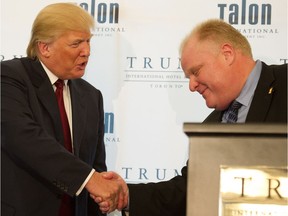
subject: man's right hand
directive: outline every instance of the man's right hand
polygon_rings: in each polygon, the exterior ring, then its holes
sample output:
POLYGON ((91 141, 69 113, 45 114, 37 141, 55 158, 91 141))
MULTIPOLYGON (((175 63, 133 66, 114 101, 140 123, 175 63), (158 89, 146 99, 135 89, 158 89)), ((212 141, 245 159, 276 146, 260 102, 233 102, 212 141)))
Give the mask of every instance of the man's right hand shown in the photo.
POLYGON ((104 213, 110 213, 116 209, 121 210, 128 205, 128 187, 124 180, 115 172, 99 173, 95 172, 92 176, 88 182, 85 187, 87 189, 94 201, 98 203, 101 211, 104 213))

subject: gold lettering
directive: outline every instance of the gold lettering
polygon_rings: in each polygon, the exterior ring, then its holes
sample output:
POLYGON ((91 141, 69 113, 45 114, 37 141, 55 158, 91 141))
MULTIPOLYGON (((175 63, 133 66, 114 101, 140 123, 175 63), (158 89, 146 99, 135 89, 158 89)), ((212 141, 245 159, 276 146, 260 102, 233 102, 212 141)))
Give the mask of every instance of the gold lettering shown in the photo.
POLYGON ((268 181, 268 198, 272 199, 270 198, 272 198, 271 194, 271 190, 274 190, 276 194, 277 194, 280 199, 284 199, 283 198, 280 194, 277 189, 280 187, 280 181, 277 179, 267 179, 268 181), (272 185, 272 181, 277 182, 277 186, 273 188, 272 189, 271 183, 272 185))
POLYGON ((237 179, 241 179, 241 184, 242 182, 241 187, 241 197, 244 197, 245 196, 244 192, 245 184, 245 180, 247 180, 247 179, 251 181, 252 180, 251 176, 250 178, 236 177, 234 178, 237 179))

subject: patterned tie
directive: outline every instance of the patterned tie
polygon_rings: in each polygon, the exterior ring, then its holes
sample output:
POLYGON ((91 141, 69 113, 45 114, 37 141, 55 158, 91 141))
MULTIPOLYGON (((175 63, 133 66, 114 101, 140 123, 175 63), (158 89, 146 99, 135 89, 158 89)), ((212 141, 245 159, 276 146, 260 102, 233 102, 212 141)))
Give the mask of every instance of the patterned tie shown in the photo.
MULTIPOLYGON (((64 143, 65 147, 68 151, 72 152, 72 146, 70 129, 68 120, 67 115, 65 109, 63 97, 63 91, 64 81, 59 79, 53 84, 57 87, 55 92, 57 99, 59 109, 60 113, 63 130, 64 138, 64 143)), ((72 198, 66 194, 62 195, 62 200, 61 205, 59 211, 59 216, 73 216, 74 214, 74 202, 73 198, 72 198)))
POLYGON ((233 123, 237 122, 238 116, 238 112, 239 108, 243 105, 242 104, 235 100, 231 103, 231 104, 226 111, 225 116, 225 117, 227 121, 227 123, 233 123))

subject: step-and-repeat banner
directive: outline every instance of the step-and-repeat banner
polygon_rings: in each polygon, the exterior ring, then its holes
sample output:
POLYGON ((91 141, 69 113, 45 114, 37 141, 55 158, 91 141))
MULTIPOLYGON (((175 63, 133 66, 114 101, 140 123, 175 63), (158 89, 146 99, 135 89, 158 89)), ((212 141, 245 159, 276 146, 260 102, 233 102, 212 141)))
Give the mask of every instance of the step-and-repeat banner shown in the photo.
MULTIPOLYGON (((104 97, 105 121, 105 140, 107 152, 107 164, 109 169, 118 172, 128 183, 153 182, 167 180, 179 174, 188 157, 188 139, 182 129, 183 122, 201 122, 212 111, 206 107, 204 99, 196 93, 190 93, 188 86, 188 81, 185 77, 180 65, 179 52, 179 46, 182 40, 196 24, 210 18, 221 18, 228 22, 246 36, 251 43, 255 59, 260 59, 269 64, 280 64, 288 61, 287 50, 287 0, 156 0, 99 0, 78 0, 74 2, 82 7, 94 16, 96 24, 91 43, 91 56, 84 78, 96 87, 102 91, 104 97)), ((0 57, 1 61, 17 57, 26 56, 25 52, 30 36, 31 26, 36 15, 44 6, 60 1, 52 0, 1 0, 1 42, 0 57)), ((117 215, 121 214, 116 212, 110 215, 117 215)))

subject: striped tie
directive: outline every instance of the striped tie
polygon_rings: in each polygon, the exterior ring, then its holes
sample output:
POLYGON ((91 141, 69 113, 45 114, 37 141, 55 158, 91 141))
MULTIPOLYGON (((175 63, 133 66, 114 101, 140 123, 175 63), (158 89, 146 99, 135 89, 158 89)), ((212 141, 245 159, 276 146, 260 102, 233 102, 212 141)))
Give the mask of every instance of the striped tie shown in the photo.
POLYGON ((235 100, 234 100, 225 112, 225 117, 227 121, 227 123, 233 123, 237 122, 238 116, 238 112, 239 108, 243 105, 242 104, 235 100))

